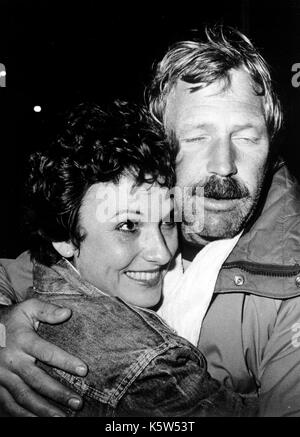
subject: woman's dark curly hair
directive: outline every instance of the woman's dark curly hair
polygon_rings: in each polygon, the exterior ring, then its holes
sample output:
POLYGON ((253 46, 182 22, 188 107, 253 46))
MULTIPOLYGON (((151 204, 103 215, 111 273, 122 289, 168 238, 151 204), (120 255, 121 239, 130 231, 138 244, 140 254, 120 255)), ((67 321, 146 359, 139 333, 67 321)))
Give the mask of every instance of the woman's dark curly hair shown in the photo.
POLYGON ((130 174, 138 185, 157 182, 162 186, 170 188, 175 184, 175 151, 170 146, 161 128, 151 117, 144 108, 124 102, 117 101, 103 108, 91 103, 80 104, 67 114, 62 131, 46 151, 32 153, 29 159, 29 174, 26 186, 27 204, 26 222, 30 232, 30 250, 32 258, 48 266, 57 262, 61 258, 52 246, 52 242, 71 241, 78 249, 84 237, 79 225, 79 212, 83 198, 90 186, 96 183, 111 181, 117 184, 121 176, 130 174))

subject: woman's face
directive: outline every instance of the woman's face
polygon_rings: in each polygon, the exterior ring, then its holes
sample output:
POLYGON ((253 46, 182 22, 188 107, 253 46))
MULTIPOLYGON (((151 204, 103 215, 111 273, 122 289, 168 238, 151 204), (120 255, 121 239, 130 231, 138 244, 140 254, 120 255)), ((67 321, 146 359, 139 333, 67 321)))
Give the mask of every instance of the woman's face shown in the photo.
POLYGON ((177 228, 175 223, 170 219, 173 207, 173 201, 169 198, 167 189, 159 187, 158 184, 151 185, 147 184, 134 188, 134 182, 132 178, 123 176, 119 184, 109 183, 98 183, 91 186, 85 196, 80 210, 79 219, 82 230, 86 236, 80 247, 80 251, 75 251, 74 264, 84 278, 105 293, 120 297, 129 303, 143 307, 151 307, 157 304, 161 298, 162 279, 167 267, 177 248, 177 228))

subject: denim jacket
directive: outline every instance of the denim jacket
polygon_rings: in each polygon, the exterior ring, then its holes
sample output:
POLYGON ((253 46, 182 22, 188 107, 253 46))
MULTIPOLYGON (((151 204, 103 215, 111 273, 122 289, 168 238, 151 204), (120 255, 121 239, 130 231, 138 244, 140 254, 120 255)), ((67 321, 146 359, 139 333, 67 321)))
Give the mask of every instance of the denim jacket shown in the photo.
POLYGON ((30 295, 71 309, 72 317, 65 323, 58 325, 40 324, 38 331, 42 337, 85 361, 88 365, 89 371, 86 377, 76 377, 58 369, 39 363, 50 374, 82 396, 84 400, 83 409, 79 412, 66 411, 67 415, 92 416, 229 416, 252 415, 251 410, 245 407, 242 397, 232 392, 211 377, 207 372, 205 359, 199 350, 172 331, 154 311, 132 306, 120 299, 103 293, 81 278, 65 260, 62 260, 50 268, 38 264, 34 264, 34 283, 30 295))

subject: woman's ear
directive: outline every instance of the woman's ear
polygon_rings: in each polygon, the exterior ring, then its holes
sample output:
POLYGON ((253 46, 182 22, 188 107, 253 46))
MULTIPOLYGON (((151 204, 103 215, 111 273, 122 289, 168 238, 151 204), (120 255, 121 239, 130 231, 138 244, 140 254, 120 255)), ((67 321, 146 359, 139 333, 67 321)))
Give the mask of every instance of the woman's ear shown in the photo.
POLYGON ((62 256, 66 258, 70 258, 74 256, 76 250, 74 246, 71 242, 52 242, 52 244, 56 251, 62 256))

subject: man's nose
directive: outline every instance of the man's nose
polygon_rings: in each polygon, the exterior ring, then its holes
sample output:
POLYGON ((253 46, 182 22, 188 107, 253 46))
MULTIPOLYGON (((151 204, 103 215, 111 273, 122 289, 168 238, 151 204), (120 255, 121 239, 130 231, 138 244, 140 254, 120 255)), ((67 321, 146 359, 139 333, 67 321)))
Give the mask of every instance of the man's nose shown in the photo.
POLYGON ((211 174, 217 175, 223 177, 228 177, 233 175, 237 173, 237 169, 235 159, 236 159, 234 150, 230 138, 215 141, 211 146, 208 159, 207 171, 211 174))
POLYGON ((146 260, 152 263, 162 266, 166 264, 170 261, 172 255, 168 247, 162 234, 161 234, 159 230, 157 232, 149 234, 147 238, 144 242, 144 246, 143 255, 146 260))

